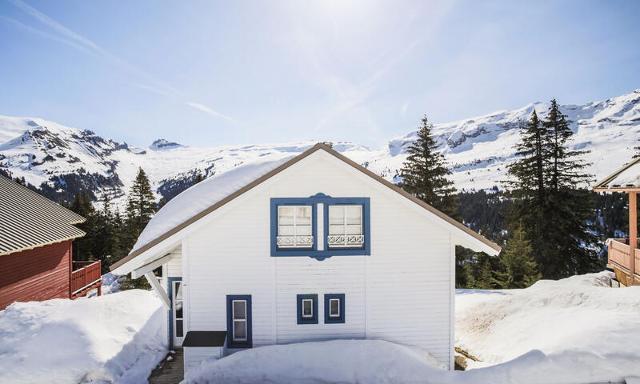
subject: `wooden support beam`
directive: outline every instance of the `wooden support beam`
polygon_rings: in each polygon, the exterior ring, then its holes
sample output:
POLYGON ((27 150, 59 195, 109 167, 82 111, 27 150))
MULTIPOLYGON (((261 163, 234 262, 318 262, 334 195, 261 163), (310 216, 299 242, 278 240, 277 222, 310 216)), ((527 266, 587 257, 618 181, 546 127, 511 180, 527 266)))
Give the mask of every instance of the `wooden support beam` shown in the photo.
POLYGON ((152 271, 166 263, 174 256, 170 253, 166 255, 145 265, 142 266, 135 270, 131 272, 131 277, 135 279, 140 277, 144 275, 148 272, 152 271))
POLYGON ((144 275, 147 280, 154 290, 159 296, 161 300, 167 309, 171 309, 170 301, 167 294, 158 281, 158 280, 152 271, 144 275))
POLYGON ((638 236, 638 230, 637 225, 638 221, 637 210, 637 192, 629 192, 629 234, 630 256, 630 261, 631 283, 632 285, 634 282, 634 278, 636 270, 635 261, 635 249, 637 248, 638 236))

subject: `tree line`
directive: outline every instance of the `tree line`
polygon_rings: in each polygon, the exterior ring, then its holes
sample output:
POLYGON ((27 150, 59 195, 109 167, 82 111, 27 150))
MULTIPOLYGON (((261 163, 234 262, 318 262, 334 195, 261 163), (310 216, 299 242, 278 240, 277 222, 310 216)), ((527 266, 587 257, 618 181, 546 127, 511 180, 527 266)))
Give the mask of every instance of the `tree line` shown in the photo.
MULTIPOLYGON (((137 175, 130 189, 124 214, 120 213, 119 209, 114 209, 108 195, 104 194, 97 210, 93 204, 89 194, 85 191, 78 192, 68 208, 84 217, 87 221, 77 226, 87 234, 75 240, 73 251, 74 260, 101 260, 102 272, 107 273, 111 264, 128 254, 133 247, 138 237, 158 208, 149 180, 143 169, 139 168, 137 175)), ((143 279, 122 279, 123 288, 137 288, 146 287, 148 283, 143 279)))
POLYGON ((460 219, 468 226, 502 245, 503 249, 499 257, 493 257, 458 247, 456 251, 456 285, 460 287, 481 288, 520 288, 529 286, 541 278, 555 279, 600 270, 604 267, 604 260, 599 251, 597 234, 625 224, 618 221, 623 215, 613 214, 625 209, 622 196, 599 197, 585 188, 594 178, 584 171, 588 165, 582 159, 586 151, 572 149, 570 122, 560 110, 557 100, 552 100, 544 118, 540 119, 534 109, 528 121, 519 123, 520 140, 517 146, 516 158, 508 167, 507 190, 478 191, 457 193, 450 178, 451 171, 446 167, 445 158, 438 150, 432 134, 433 126, 425 116, 421 121, 416 141, 409 145, 407 158, 398 174, 401 187, 410 193, 452 217, 460 219))

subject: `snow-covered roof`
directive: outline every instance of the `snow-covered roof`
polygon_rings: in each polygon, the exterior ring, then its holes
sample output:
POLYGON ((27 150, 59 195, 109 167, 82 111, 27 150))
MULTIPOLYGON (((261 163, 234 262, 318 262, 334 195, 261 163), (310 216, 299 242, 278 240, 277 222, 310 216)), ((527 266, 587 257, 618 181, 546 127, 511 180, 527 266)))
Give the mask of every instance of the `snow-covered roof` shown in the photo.
POLYGON ((593 189, 597 191, 623 191, 633 189, 640 189, 640 157, 639 157, 621 167, 610 175, 598 182, 593 189))
POLYGON ((295 156, 289 156, 273 161, 269 161, 241 166, 218 176, 207 179, 191 187, 178 195, 157 212, 142 232, 129 255, 113 264, 110 269, 118 274, 128 273, 132 270, 130 265, 126 268, 120 268, 137 256, 145 252, 247 191, 318 150, 324 150, 353 167, 359 170, 414 202, 467 235, 465 238, 472 239, 470 244, 480 245, 481 250, 491 254, 499 254, 501 247, 412 195, 334 150, 328 144, 320 143, 295 156))
POLYGON ((173 228, 193 218, 211 206, 217 203, 234 192, 241 189, 252 181, 266 174, 284 163, 294 156, 289 156, 278 160, 243 165, 217 176, 206 179, 184 191, 170 201, 157 212, 141 233, 131 252, 132 253, 136 251, 173 228))

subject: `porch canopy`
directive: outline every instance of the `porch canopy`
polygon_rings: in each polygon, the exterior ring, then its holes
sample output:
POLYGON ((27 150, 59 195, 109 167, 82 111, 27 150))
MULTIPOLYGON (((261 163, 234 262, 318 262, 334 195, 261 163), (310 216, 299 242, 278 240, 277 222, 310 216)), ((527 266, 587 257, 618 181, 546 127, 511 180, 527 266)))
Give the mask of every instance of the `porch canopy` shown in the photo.
POLYGON ((597 192, 619 192, 628 194, 629 204, 629 240, 623 239, 608 239, 609 251, 609 263, 613 266, 617 276, 620 272, 628 286, 640 283, 638 275, 640 268, 636 268, 636 266, 640 267, 640 250, 638 246, 638 225, 637 202, 637 195, 640 190, 640 156, 620 168, 608 176, 598 182, 592 189, 597 192))

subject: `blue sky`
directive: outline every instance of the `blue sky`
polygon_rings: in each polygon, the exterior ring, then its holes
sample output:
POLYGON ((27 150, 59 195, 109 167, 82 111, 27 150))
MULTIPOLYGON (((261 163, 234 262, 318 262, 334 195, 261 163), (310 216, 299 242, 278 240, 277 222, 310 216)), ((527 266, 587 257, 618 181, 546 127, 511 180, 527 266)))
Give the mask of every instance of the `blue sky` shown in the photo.
POLYGON ((68 1, 5 0, 0 5, 0 114, 41 117, 79 128, 91 129, 104 136, 138 145, 147 145, 158 136, 196 146, 294 141, 302 139, 347 140, 380 147, 389 139, 413 130, 424 112, 435 122, 451 121, 557 97, 561 103, 581 103, 619 95, 640 88, 640 1, 367 1, 363 0, 293 1, 68 1))

